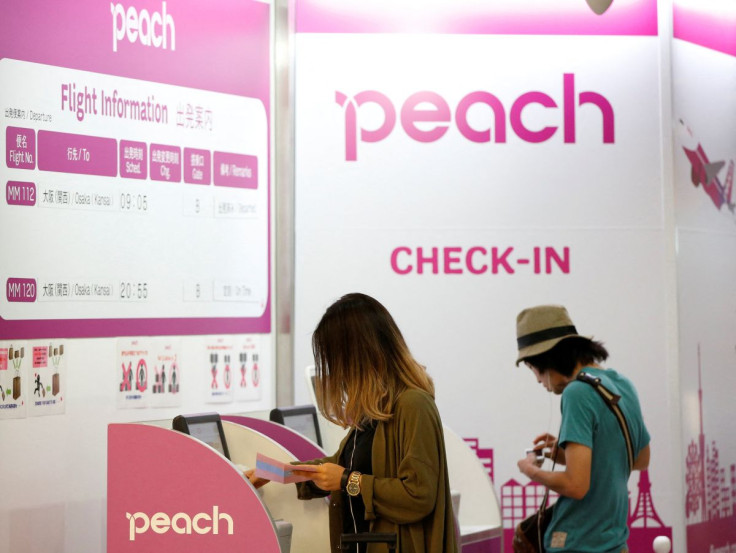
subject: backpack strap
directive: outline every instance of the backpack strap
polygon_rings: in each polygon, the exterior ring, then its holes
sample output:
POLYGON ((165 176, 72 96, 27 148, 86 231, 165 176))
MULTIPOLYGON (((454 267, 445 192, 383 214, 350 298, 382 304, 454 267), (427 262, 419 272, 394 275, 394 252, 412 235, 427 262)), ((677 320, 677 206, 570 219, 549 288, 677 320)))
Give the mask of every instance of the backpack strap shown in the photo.
POLYGON ((630 473, 633 469, 634 461, 634 453, 627 421, 622 411, 618 405, 621 396, 613 393, 602 384, 600 378, 595 377, 581 370, 575 379, 590 385, 596 390, 603 400, 605 404, 609 407, 615 416, 623 434, 626 445, 630 473))

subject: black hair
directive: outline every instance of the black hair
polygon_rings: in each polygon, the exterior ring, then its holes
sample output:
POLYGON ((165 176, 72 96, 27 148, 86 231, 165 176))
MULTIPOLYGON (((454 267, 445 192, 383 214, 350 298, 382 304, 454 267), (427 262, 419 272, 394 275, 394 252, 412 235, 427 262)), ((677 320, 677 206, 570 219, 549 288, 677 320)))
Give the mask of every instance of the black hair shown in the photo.
POLYGON ((525 358, 524 362, 532 366, 542 373, 548 370, 554 370, 564 376, 571 377, 578 363, 587 364, 606 360, 609 354, 601 342, 579 337, 565 338, 549 350, 540 354, 525 358))

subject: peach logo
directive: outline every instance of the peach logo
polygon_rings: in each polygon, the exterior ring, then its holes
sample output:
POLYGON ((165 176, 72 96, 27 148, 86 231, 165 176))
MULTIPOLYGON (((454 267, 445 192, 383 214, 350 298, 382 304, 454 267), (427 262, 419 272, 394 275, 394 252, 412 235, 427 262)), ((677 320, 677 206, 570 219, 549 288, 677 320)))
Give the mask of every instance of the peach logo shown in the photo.
POLYGON ((586 0, 587 3, 592 11, 598 15, 602 15, 612 4, 613 0, 586 0))
MULTIPOLYGON (((444 136, 453 124, 465 139, 478 143, 506 143, 508 129, 525 142, 540 143, 550 140, 562 126, 564 143, 576 143, 576 112, 588 103, 599 111, 603 143, 614 143, 615 135, 614 111, 612 105, 602 94, 592 91, 576 92, 575 74, 567 73, 563 75, 561 111, 555 98, 542 91, 531 91, 523 93, 511 103, 509 110, 499 98, 488 91, 474 91, 463 96, 453 110, 441 95, 432 91, 422 91, 411 94, 402 104, 398 116, 397 109, 391 99, 383 93, 375 90, 361 91, 352 98, 337 90, 335 100, 344 109, 345 161, 357 161, 358 142, 373 143, 382 141, 392 133, 398 119, 405 134, 415 141, 424 143, 435 142, 444 136), (560 125, 548 125, 541 128, 531 128, 523 118, 523 112, 529 105, 536 105, 534 109, 557 110, 560 120, 560 125), (480 124, 476 121, 472 127, 468 117, 469 111, 476 106, 488 113, 487 121, 480 124), (374 120, 366 126, 361 116, 366 117, 361 111, 366 108, 379 115, 380 124, 376 126, 374 120)), ((586 117, 586 121, 595 121, 594 117, 586 117)))
POLYGON ((202 512, 191 516, 187 513, 179 512, 171 516, 162 512, 158 512, 150 516, 142 512, 131 513, 125 512, 129 522, 129 541, 135 541, 136 536, 151 531, 157 534, 164 534, 172 530, 175 534, 190 535, 194 533, 202 535, 211 533, 215 535, 220 533, 220 522, 226 523, 227 529, 227 534, 232 535, 234 523, 232 518, 228 513, 219 513, 219 507, 214 505, 211 514, 202 512))
POLYGON ((166 2, 162 1, 162 13, 156 12, 150 13, 145 9, 138 11, 135 7, 131 6, 126 10, 122 4, 110 4, 112 19, 113 41, 113 51, 117 53, 118 41, 126 38, 131 43, 139 42, 145 46, 167 49, 170 43, 171 51, 175 50, 175 24, 172 16, 167 13, 166 2))

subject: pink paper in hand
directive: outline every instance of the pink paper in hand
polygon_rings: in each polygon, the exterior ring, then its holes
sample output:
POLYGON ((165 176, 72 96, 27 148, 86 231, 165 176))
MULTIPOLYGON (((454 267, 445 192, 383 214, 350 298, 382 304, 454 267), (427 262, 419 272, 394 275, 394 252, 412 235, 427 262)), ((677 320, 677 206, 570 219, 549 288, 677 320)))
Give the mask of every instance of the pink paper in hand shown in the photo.
POLYGON ((259 453, 257 453, 255 475, 257 477, 281 483, 292 483, 305 481, 309 479, 303 476, 298 476, 293 474, 293 470, 316 472, 318 468, 314 465, 294 465, 282 462, 259 453))

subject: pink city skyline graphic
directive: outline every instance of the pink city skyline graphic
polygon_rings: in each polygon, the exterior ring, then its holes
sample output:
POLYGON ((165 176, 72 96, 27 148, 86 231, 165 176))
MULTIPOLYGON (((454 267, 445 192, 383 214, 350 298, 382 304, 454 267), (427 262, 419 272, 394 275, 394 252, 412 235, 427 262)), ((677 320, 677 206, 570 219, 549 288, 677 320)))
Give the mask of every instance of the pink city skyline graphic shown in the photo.
POLYGON ((736 463, 731 463, 727 468, 720 466, 721 461, 716 440, 707 445, 704 428, 701 349, 698 343, 698 410, 699 433, 697 439, 692 439, 688 446, 685 459, 686 471, 686 501, 687 553, 719 551, 729 551, 736 543, 736 463))

